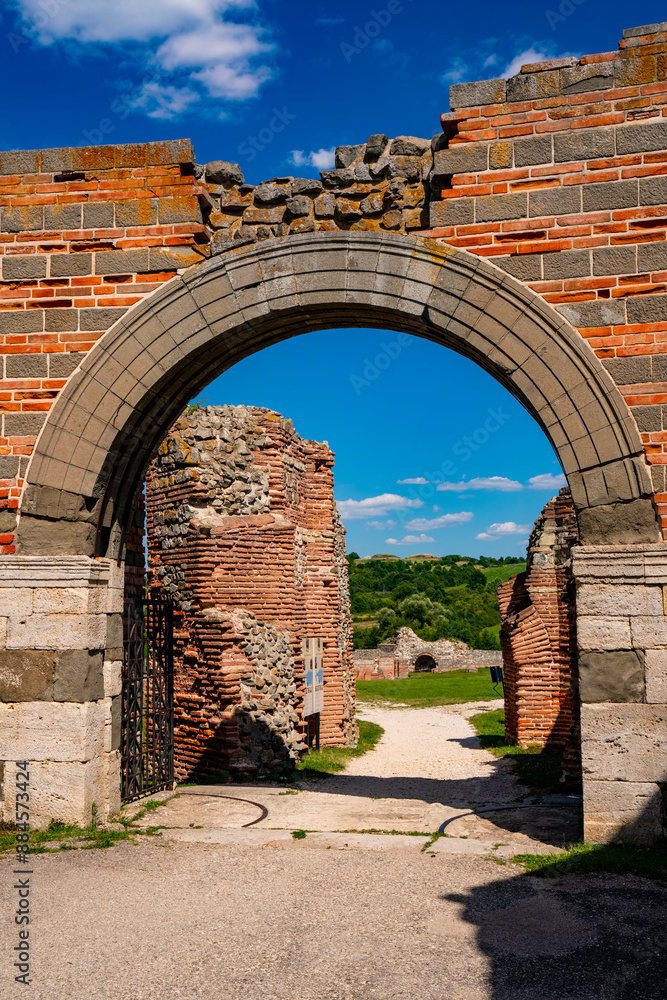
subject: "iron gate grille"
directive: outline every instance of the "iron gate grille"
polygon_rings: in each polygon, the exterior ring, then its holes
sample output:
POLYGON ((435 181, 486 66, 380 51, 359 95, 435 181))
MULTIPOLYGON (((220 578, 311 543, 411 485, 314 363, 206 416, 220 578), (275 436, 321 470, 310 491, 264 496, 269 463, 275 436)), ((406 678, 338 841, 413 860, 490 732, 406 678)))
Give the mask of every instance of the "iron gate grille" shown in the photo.
POLYGON ((121 772, 121 794, 124 801, 130 801, 156 791, 172 787, 174 776, 173 742, 174 738, 173 703, 173 605, 168 601, 157 597, 125 603, 125 630, 122 699, 121 772))

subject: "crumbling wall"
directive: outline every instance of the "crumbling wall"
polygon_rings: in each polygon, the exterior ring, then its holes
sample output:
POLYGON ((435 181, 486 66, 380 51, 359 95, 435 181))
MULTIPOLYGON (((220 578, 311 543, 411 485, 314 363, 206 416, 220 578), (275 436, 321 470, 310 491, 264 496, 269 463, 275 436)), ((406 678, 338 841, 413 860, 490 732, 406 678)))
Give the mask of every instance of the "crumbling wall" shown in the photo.
POLYGON ((520 746, 562 747, 566 749, 566 763, 569 774, 579 769, 574 753, 579 743, 579 708, 575 624, 575 594, 571 568, 571 549, 578 539, 577 522, 569 489, 565 488, 547 503, 536 521, 529 540, 526 572, 513 577, 499 587, 498 594, 502 617, 501 634, 504 668, 505 723, 508 738, 520 746))
POLYGON ((327 745, 345 745, 357 739, 350 651, 351 627, 344 535, 333 501, 333 455, 327 445, 301 439, 288 420, 266 409, 227 406, 197 408, 183 415, 161 447, 147 476, 147 530, 150 580, 170 595, 176 604, 175 653, 175 756, 178 776, 224 770, 283 772, 291 767, 304 745, 302 638, 320 635, 324 641, 325 707, 321 717, 321 741, 327 745))

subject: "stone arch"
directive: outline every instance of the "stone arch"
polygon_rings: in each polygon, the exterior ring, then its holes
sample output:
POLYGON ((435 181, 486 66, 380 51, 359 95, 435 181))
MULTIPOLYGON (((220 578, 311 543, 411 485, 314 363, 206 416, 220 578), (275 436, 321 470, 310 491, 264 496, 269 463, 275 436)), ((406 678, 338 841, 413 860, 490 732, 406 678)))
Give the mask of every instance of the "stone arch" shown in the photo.
POLYGON ((320 329, 355 326, 387 328, 431 339, 470 358, 499 380, 534 416, 555 448, 573 494, 583 543, 658 541, 659 537, 650 477, 636 424, 619 392, 583 338, 539 296, 483 259, 420 236, 371 232, 320 232, 277 238, 228 250, 185 272, 133 307, 102 337, 67 383, 44 424, 29 466, 18 534, 19 554, 122 555, 125 518, 150 459, 169 426, 188 401, 214 377, 248 355, 291 336, 320 329))
POLYGON ((415 672, 433 672, 439 665, 436 657, 432 654, 428 652, 421 652, 414 657, 412 665, 415 672))

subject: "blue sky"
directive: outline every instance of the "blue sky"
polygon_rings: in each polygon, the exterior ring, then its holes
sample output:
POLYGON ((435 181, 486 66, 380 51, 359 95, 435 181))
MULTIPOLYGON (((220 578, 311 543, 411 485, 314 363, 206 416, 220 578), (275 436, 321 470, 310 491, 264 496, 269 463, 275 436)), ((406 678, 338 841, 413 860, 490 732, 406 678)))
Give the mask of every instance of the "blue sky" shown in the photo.
MULTIPOLYGON (((13 92, 2 106, 2 147, 8 149, 192 138, 199 163, 218 158, 238 162, 250 182, 281 175, 310 176, 331 165, 335 145, 360 142, 376 132, 430 136, 439 131, 439 114, 448 109, 448 86, 454 82, 510 75, 523 63, 551 57, 615 50, 623 28, 662 20, 665 5, 611 0, 558 0, 442 5, 426 0, 287 2, 276 0, 0 0, 2 62, 13 92)), ((560 469, 550 445, 533 420, 508 393, 475 365, 445 349, 413 338, 401 345, 392 332, 346 330, 301 336, 247 359, 214 382, 204 394, 208 402, 270 406, 291 417, 302 436, 326 439, 337 453, 336 492, 348 531, 348 547, 364 555, 386 551, 504 555, 520 553, 532 521, 559 484, 560 469), (390 360, 384 368, 374 364, 379 355, 390 360)))

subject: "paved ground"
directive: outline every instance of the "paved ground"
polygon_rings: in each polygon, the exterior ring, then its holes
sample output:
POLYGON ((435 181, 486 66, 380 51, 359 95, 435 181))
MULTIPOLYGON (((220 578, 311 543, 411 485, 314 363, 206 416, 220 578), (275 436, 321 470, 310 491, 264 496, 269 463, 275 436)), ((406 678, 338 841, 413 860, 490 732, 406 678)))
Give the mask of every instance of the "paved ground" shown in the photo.
MULTIPOLYGON (((426 837, 334 833, 341 819, 380 829, 384 820, 405 818, 409 825, 395 828, 425 830, 434 817, 522 794, 507 769, 476 746, 462 710, 366 714, 386 726, 387 736, 380 749, 357 760, 347 774, 295 795, 279 795, 280 789, 230 786, 192 790, 154 812, 150 819, 175 826, 161 836, 107 850, 72 851, 34 857, 31 940, 34 951, 31 987, 15 986, 11 964, 16 937, 12 864, 0 864, 0 997, 44 1000, 171 1000, 176 997, 215 1000, 601 1000, 664 1000, 667 995, 667 935, 663 927, 667 890, 638 879, 597 876, 544 880, 526 876, 508 858, 517 843, 555 850, 533 838, 541 823, 547 840, 558 841, 555 820, 526 819, 534 810, 496 814, 494 829, 475 825, 489 820, 455 820, 453 834, 422 851, 426 837), (289 830, 301 827, 321 831, 294 841, 289 830), (508 846, 493 848, 491 831, 508 846), (391 798, 373 796, 383 789, 391 798)), ((552 807, 553 815, 570 816, 572 809, 552 807)))

